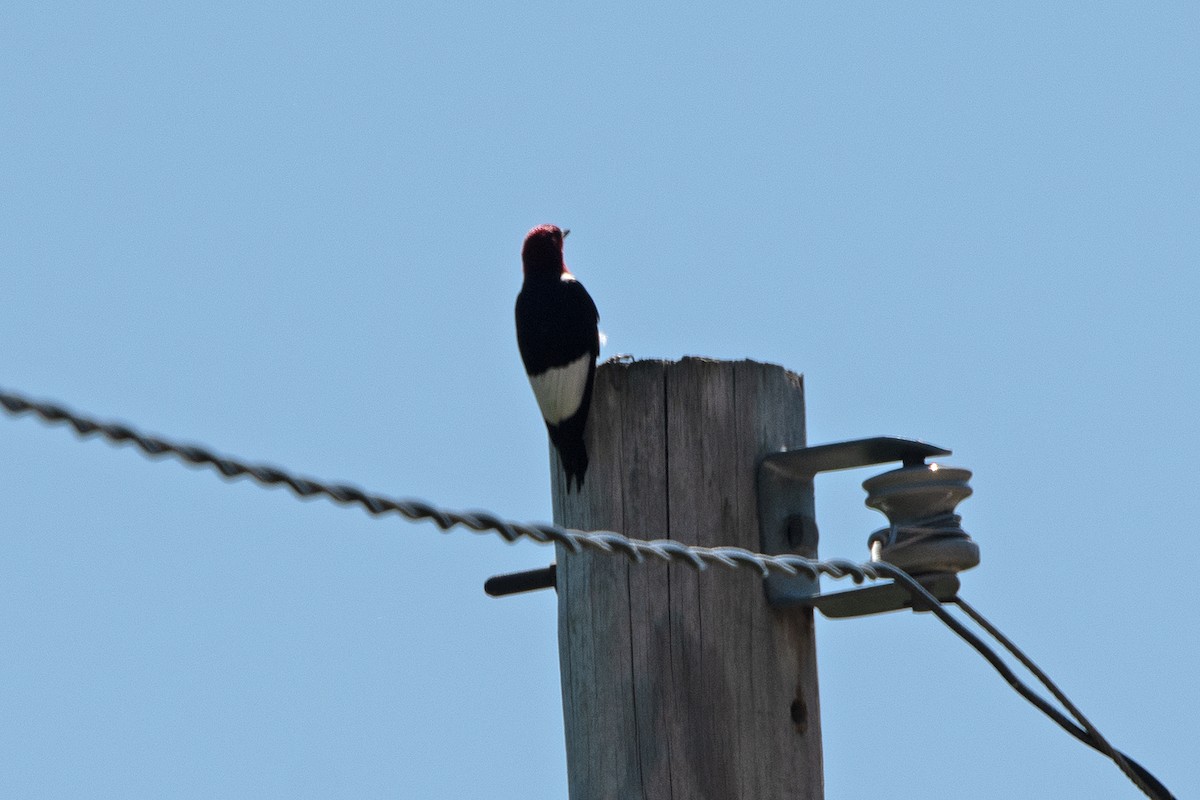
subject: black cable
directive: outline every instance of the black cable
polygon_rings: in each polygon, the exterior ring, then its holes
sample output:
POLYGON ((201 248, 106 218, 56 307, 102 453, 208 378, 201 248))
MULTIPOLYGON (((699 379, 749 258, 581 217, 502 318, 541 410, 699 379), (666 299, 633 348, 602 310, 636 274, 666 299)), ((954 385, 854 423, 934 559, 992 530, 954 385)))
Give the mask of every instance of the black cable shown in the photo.
POLYGON ((1017 692, 1078 740, 1109 757, 1141 791, 1153 800, 1176 800, 1174 795, 1147 770, 1131 758, 1112 747, 1041 670, 1010 641, 960 598, 953 599, 970 616, 1026 666, 1079 721, 1078 725, 1052 706, 1020 679, 996 652, 946 610, 941 603, 916 580, 906 572, 885 562, 874 562, 878 573, 891 577, 909 592, 914 602, 914 610, 926 610, 931 612, 985 658, 1017 692))
MULTIPOLYGON (((1038 679, 1091 736, 1093 741, 1087 743, 1113 758, 1119 767, 1129 775, 1129 769, 1136 773, 1153 791, 1150 797, 1173 799, 1173 795, 1155 777, 1139 764, 1107 743, 1095 728, 1038 665, 1034 662, 997 628, 993 625, 980 613, 959 596, 952 600, 991 636, 1003 646, 1038 679), (1100 747, 1096 747, 1096 743, 1101 743, 1112 750, 1112 754, 1100 747)), ((1138 786, 1145 791, 1146 787, 1138 786)))

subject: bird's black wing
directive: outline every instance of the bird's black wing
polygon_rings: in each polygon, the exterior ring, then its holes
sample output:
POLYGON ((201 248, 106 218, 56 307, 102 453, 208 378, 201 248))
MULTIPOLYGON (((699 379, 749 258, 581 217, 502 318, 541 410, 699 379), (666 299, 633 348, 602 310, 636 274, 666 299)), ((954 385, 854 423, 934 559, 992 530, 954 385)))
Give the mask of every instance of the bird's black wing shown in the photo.
POLYGON ((538 374, 547 369, 572 363, 584 354, 591 353, 594 357, 599 355, 598 311, 592 298, 578 281, 533 281, 527 280, 517 298, 515 312, 518 345, 528 374, 538 374))

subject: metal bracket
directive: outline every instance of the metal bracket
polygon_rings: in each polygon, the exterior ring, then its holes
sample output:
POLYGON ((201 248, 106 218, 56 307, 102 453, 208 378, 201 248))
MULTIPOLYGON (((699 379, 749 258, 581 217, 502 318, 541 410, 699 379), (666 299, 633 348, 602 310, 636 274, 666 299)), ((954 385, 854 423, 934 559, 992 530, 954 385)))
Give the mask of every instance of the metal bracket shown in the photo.
MULTIPOLYGON (((759 461, 757 488, 762 552, 769 554, 795 553, 811 558, 817 558, 819 534, 815 515, 814 478, 817 473, 896 462, 909 466, 922 465, 927 457, 949 455, 951 451, 920 441, 896 437, 874 437, 782 451, 765 456, 759 461)), ((802 576, 771 575, 764 580, 768 602, 775 607, 815 606, 828 616, 853 616, 902 608, 909 597, 903 590, 890 584, 834 593, 822 598, 818 579, 802 576)), ((957 578, 951 575, 954 585, 951 595, 957 590, 957 578)))
POLYGON ((500 597, 525 592, 557 587, 556 565, 552 564, 547 567, 538 569, 500 575, 491 577, 485 582, 484 589, 487 594, 494 597, 500 597))
MULTIPOLYGON (((843 618, 869 615, 911 608, 918 612, 931 610, 920 604, 915 604, 908 590, 894 582, 880 582, 864 587, 815 595, 802 601, 797 605, 817 608, 826 618, 843 618)), ((957 594, 961 582, 954 573, 937 573, 916 578, 934 597, 943 602, 953 599, 957 594)))

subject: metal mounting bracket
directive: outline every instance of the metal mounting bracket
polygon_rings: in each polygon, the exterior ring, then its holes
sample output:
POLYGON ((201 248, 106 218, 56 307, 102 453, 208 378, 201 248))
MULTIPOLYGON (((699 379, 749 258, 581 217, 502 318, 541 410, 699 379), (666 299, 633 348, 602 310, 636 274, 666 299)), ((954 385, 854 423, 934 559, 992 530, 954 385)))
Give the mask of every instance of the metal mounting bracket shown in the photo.
MULTIPOLYGON (((929 611, 920 604, 915 604, 908 590, 894 582, 877 582, 869 586, 816 595, 801 601, 798 605, 817 608, 826 618, 842 618, 864 616, 910 608, 914 611, 929 611)), ((961 582, 954 573, 936 573, 916 578, 934 597, 943 602, 953 599, 957 594, 961 582)))
POLYGON ((501 597, 519 593, 551 588, 557 588, 556 564, 552 564, 547 567, 543 568, 495 576, 488 579, 484 586, 485 592, 492 597, 501 597))
MULTIPOLYGON (((922 465, 927 457, 949 455, 951 451, 917 440, 884 436, 785 450, 765 456, 759 461, 757 487, 762 552, 770 554, 794 553, 816 559, 819 536, 815 513, 814 480, 817 473, 898 462, 906 466, 922 465)), ((892 583, 833 593, 822 597, 818 579, 802 576, 771 575, 764 580, 768 602, 775 607, 815 606, 827 616, 840 617, 876 613, 905 607, 909 595, 892 583)), ((936 583, 935 595, 942 599, 949 585, 943 581, 936 583)), ((948 575, 954 585, 947 596, 952 596, 958 587, 957 577, 948 575)))

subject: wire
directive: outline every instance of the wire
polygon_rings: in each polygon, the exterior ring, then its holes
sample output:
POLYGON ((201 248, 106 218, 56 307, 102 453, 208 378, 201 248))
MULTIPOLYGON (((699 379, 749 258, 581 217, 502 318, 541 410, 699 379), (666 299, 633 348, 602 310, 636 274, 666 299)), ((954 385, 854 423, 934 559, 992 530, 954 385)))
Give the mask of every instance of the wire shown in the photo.
POLYGON ((1079 740, 1108 756, 1152 800, 1174 800, 1174 796, 1142 766, 1111 746, 1067 698, 1032 661, 960 597, 953 601, 1031 671, 1080 724, 1074 723, 1021 681, 998 654, 948 612, 941 603, 907 572, 882 560, 860 564, 844 559, 815 560, 793 554, 767 555, 735 547, 702 548, 664 539, 650 541, 633 539, 612 531, 585 532, 544 524, 526 524, 506 521, 486 512, 459 512, 442 509, 420 501, 391 499, 345 484, 330 484, 293 474, 278 467, 245 463, 195 445, 184 445, 141 433, 128 426, 96 421, 55 404, 35 401, 16 393, 0 390, 0 408, 17 417, 33 413, 49 424, 68 424, 83 438, 99 435, 115 444, 131 443, 152 459, 173 456, 190 465, 212 467, 228 480, 247 476, 263 486, 285 485, 301 498, 321 496, 341 505, 357 505, 374 516, 393 512, 413 521, 430 521, 443 531, 460 526, 479 533, 494 532, 511 542, 524 537, 542 543, 559 543, 575 554, 585 549, 621 554, 638 563, 650 554, 669 562, 681 562, 701 571, 712 564, 738 569, 754 569, 764 577, 774 572, 793 575, 803 572, 814 578, 821 574, 836 578, 850 577, 855 583, 889 577, 909 591, 915 610, 929 610, 982 655, 1016 691, 1079 740))
POLYGON ((1114 748, 1066 697, 1041 669, 977 611, 959 597, 952 599, 990 635, 998 641, 1038 678, 1075 718, 1078 725, 1052 706, 1019 678, 997 653, 946 610, 944 606, 930 592, 908 573, 886 562, 875 562, 879 574, 890 577, 905 588, 913 599, 913 610, 930 611, 983 656, 1019 694, 1052 719, 1075 738, 1109 757, 1141 791, 1153 800, 1175 800, 1174 795, 1147 770, 1135 761, 1114 748))
POLYGON ((825 575, 837 579, 849 577, 856 583, 880 578, 873 564, 860 564, 844 559, 816 560, 793 554, 767 555, 736 547, 696 547, 665 539, 650 541, 634 539, 612 531, 585 532, 546 524, 530 524, 507 521, 484 511, 461 512, 442 509, 418 500, 387 498, 347 484, 331 484, 296 475, 275 466, 250 464, 227 456, 218 455, 203 447, 176 443, 142 433, 126 425, 101 422, 55 404, 35 401, 16 393, 0 389, 0 406, 14 417, 32 413, 51 424, 69 425, 82 437, 100 436, 115 444, 130 443, 152 458, 174 457, 190 465, 211 467, 228 479, 247 477, 264 486, 285 486, 301 498, 321 496, 341 505, 357 505, 373 516, 395 513, 411 521, 430 521, 444 532, 460 526, 479 533, 495 532, 510 542, 525 538, 541 543, 559 543, 576 553, 586 549, 621 554, 637 563, 649 556, 690 565, 699 571, 712 564, 738 569, 753 569, 765 577, 771 573, 825 575))
POLYGON ((1112 747, 1078 709, 1040 668, 1010 640, 976 610, 960 597, 955 597, 953 601, 991 636, 998 641, 1034 675, 1078 722, 1092 739, 1086 743, 1109 756, 1134 783, 1152 798, 1168 800, 1173 800, 1174 796, 1150 773, 1134 760, 1112 747))

